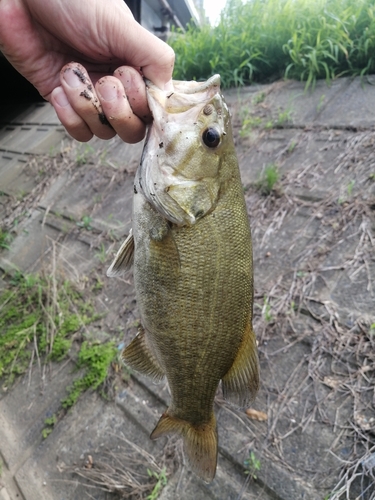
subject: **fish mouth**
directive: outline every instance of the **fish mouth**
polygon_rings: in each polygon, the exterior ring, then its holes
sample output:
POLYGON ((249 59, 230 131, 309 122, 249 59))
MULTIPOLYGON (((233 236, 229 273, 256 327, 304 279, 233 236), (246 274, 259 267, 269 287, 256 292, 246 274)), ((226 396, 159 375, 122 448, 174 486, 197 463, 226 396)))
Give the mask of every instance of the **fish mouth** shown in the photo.
POLYGON ((167 92, 162 90, 146 78, 145 81, 147 88, 154 91, 156 90, 164 93, 168 95, 175 93, 189 94, 189 95, 197 93, 204 92, 209 89, 215 89, 215 94, 220 88, 220 84, 221 80, 219 74, 215 74, 207 80, 202 82, 192 81, 173 80, 173 84, 174 90, 167 92))
POLYGON ((167 113, 174 114, 181 113, 193 108, 197 105, 205 102, 213 98, 216 94, 220 92, 220 74, 215 74, 206 81, 202 82, 190 81, 173 81, 174 90, 170 91, 166 91, 162 90, 150 81, 145 79, 147 90, 147 97, 149 106, 154 119, 158 123, 167 113))

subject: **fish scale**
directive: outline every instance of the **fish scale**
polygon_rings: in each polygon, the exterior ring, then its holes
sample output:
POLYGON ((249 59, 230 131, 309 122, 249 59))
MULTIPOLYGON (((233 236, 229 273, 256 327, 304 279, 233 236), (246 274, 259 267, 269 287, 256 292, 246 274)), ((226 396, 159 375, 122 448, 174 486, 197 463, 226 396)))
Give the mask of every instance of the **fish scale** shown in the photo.
POLYGON ((217 459, 217 432, 213 404, 218 385, 222 381, 224 397, 239 406, 246 406, 255 396, 260 382, 256 343, 252 327, 253 282, 251 236, 237 160, 233 143, 229 113, 219 89, 219 77, 215 76, 206 82, 175 82, 175 93, 168 96, 148 81, 148 101, 154 120, 150 128, 135 181, 132 232, 116 257, 107 274, 116 275, 127 269, 133 261, 135 290, 143 328, 122 354, 125 363, 144 374, 158 378, 166 375, 171 391, 171 404, 161 418, 150 437, 155 438, 171 433, 178 433, 183 437, 185 451, 193 470, 207 482, 214 478, 217 459))

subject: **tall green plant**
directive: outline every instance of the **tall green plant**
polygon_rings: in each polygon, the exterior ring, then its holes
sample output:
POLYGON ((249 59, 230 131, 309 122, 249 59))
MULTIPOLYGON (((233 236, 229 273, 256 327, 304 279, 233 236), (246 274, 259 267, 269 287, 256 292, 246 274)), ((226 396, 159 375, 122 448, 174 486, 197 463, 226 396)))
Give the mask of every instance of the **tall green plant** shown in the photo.
POLYGON ((185 33, 173 32, 169 42, 176 52, 175 78, 186 80, 194 79, 199 80, 206 79, 214 73, 221 73, 223 87, 244 85, 256 81, 267 81, 285 76, 305 80, 310 87, 319 78, 331 79, 343 75, 355 75, 375 72, 375 6, 373 0, 291 0, 254 0, 243 2, 239 0, 230 0, 222 13, 218 25, 214 27, 206 24, 201 27, 190 25, 185 33))

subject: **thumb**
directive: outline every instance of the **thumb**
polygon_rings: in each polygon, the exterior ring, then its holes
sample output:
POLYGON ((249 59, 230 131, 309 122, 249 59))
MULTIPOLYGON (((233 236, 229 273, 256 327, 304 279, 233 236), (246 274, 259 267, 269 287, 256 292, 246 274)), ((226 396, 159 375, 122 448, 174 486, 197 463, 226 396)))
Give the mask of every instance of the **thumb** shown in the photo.
POLYGON ((114 38, 117 42, 115 47, 111 44, 115 56, 129 65, 141 68, 143 75, 161 89, 168 89, 172 87, 171 82, 175 58, 175 54, 172 48, 164 42, 148 31, 133 19, 128 19, 127 27, 125 37, 123 25, 119 22, 114 28, 118 36, 114 38))

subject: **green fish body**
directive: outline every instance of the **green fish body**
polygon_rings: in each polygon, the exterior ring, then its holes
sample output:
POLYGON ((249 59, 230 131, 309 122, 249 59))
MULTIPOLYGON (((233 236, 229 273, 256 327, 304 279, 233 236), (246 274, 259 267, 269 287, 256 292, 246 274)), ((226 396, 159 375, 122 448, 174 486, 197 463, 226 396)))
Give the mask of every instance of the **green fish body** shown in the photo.
POLYGON ((108 272, 110 276, 117 275, 133 265, 136 294, 142 322, 141 331, 121 355, 127 365, 156 379, 167 377, 171 393, 171 403, 152 433, 151 438, 171 433, 179 433, 184 441, 184 448, 193 470, 208 483, 215 477, 217 458, 217 430, 213 407, 215 394, 221 380, 224 398, 239 407, 246 407, 255 396, 259 385, 259 371, 256 342, 252 327, 253 281, 251 235, 231 129, 229 111, 220 92, 220 78, 217 74, 206 82, 174 82, 175 92, 168 94, 147 81, 148 101, 154 120, 149 130, 140 166, 135 178, 132 231, 120 250, 108 272))

